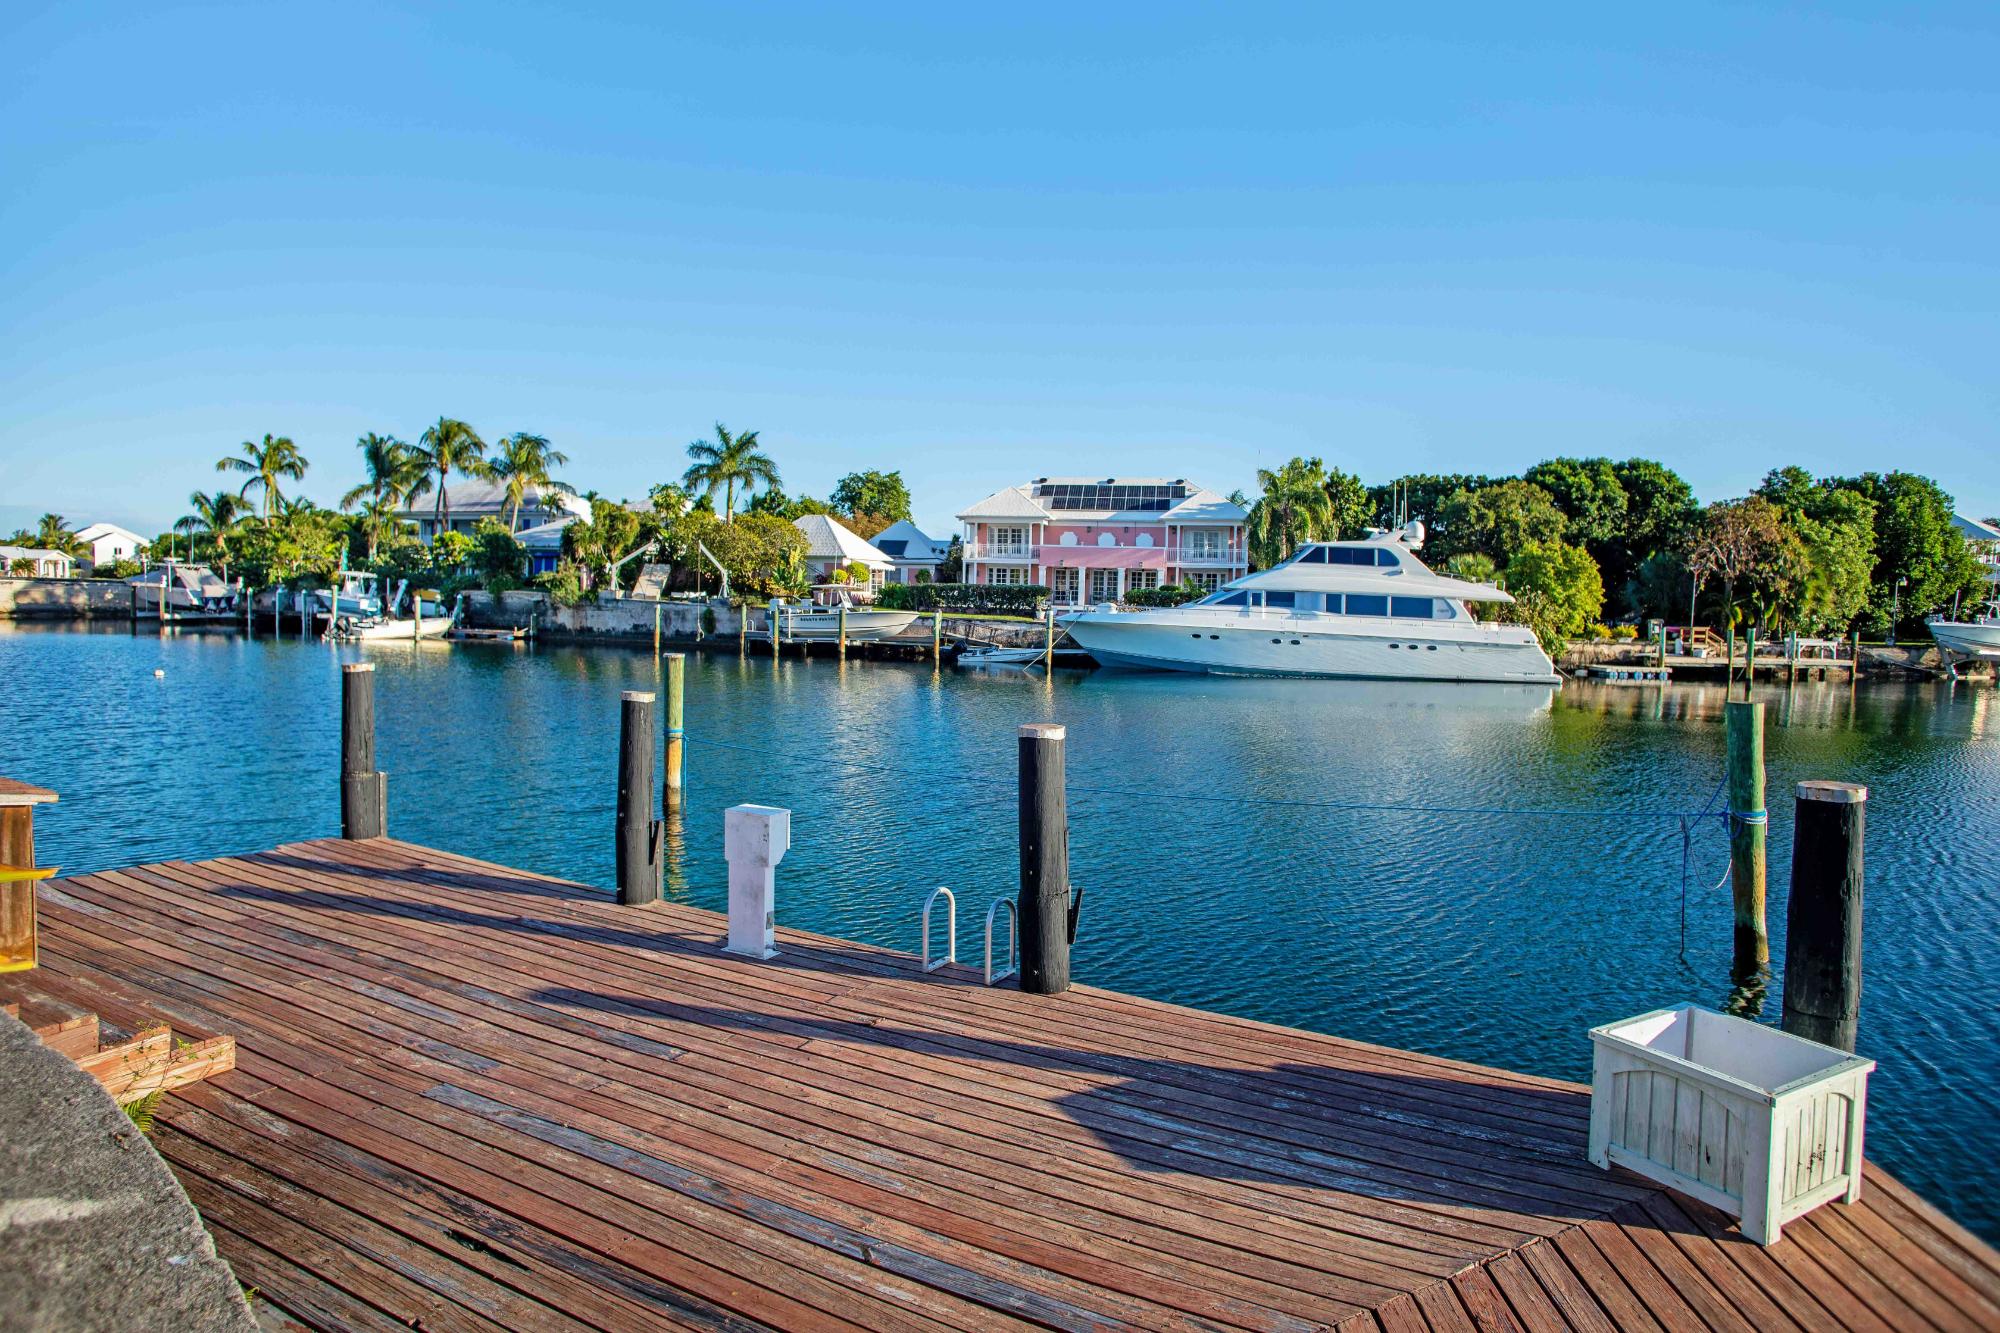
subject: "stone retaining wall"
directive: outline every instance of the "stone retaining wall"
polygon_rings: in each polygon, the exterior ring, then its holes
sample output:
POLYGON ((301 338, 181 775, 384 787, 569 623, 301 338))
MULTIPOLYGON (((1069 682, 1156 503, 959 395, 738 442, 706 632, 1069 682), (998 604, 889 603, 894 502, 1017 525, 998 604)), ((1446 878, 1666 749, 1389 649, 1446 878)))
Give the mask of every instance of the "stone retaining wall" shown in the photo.
POLYGON ((31 578, 0 575, 0 619, 60 618, 67 619, 105 617, 129 619, 131 614, 131 586, 120 580, 31 578))

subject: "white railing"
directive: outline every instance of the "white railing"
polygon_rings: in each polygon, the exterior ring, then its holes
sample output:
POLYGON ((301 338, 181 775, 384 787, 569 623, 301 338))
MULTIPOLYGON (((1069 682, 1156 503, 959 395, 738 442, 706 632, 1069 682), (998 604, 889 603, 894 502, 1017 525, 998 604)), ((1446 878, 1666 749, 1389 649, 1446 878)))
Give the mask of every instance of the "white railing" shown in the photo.
POLYGON ((1143 552, 1161 555, 1165 564, 1193 566, 1246 566, 1247 554, 1242 548, 1214 548, 1199 546, 1166 547, 1129 544, 1101 545, 1092 543, 1069 546, 1052 543, 1024 545, 985 543, 974 543, 963 548, 964 559, 980 561, 1008 560, 1045 561, 1063 560, 1075 564, 1087 565, 1092 552, 1112 553, 1143 552))

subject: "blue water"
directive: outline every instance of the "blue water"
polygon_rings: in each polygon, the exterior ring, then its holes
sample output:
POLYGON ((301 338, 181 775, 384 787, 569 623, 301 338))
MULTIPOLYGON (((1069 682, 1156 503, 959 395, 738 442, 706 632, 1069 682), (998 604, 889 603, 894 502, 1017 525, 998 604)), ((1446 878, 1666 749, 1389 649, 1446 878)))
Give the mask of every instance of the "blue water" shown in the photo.
MULTIPOLYGON (((986 904, 1015 892, 1014 731, 1028 720, 1068 724, 1073 878, 1086 889, 1074 968, 1080 981, 1557 1077, 1588 1078, 1588 1027, 1686 998, 1720 1006, 1731 997, 1729 901, 1721 827, 1708 823, 1696 838, 1682 959, 1680 826, 1671 818, 1349 812, 1303 802, 1664 812, 1701 808, 1722 774, 1721 687, 1573 685, 1562 688, 1236 680, 1122 673, 994 674, 716 655, 691 659, 688 684, 689 797, 669 892, 700 907, 722 908, 721 809, 748 800, 792 809, 794 847, 780 870, 780 923, 914 951, 921 898, 938 883, 960 893, 959 956, 977 961, 986 904)), ((63 800, 37 817, 41 859, 73 871, 252 850, 337 832, 338 663, 364 656, 378 664, 378 759, 390 776, 390 830, 398 837, 600 885, 610 885, 619 693, 659 681, 649 652, 398 644, 343 648, 198 633, 164 640, 119 629, 0 627, 0 773, 58 789, 63 800)), ((1992 687, 1841 683, 1767 687, 1773 965, 1781 968, 1794 780, 1831 777, 1870 785, 1862 1052, 1881 1062, 1871 1090, 1869 1153, 1982 1235, 2000 1240, 2000 1126, 1989 1092, 2000 1043, 2000 696, 1992 687)), ((1780 988, 1773 985, 1761 1016, 1775 1022, 1780 988)))

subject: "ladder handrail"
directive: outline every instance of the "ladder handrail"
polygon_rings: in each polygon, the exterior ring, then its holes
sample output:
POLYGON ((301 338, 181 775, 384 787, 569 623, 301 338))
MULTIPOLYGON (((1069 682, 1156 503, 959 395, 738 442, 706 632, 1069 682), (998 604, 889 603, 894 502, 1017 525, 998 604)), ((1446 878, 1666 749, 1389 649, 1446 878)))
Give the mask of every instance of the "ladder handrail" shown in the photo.
POLYGON ((923 940, 922 947, 922 971, 927 974, 956 962, 956 909, 955 896, 948 887, 939 886, 926 898, 921 915, 923 940), (945 956, 934 963, 931 958, 931 933, 930 924, 932 907, 941 894, 947 902, 947 948, 945 956))
POLYGON ((1018 974, 1018 910, 1014 900, 1002 898, 994 901, 987 914, 985 930, 984 972, 986 985, 991 986, 1018 974), (996 975, 993 965, 993 937, 997 914, 1003 906, 1007 910, 1009 927, 1008 948, 1008 966, 996 975))

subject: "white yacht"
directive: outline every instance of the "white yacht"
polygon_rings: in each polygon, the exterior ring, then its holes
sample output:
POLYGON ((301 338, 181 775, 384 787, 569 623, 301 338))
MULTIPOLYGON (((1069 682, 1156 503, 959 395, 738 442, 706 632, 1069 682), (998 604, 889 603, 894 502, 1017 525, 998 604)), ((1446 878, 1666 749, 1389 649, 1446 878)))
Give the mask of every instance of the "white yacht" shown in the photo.
POLYGON ((1065 620, 1070 636, 1104 665, 1236 675, 1415 679, 1549 684, 1561 679, 1531 631, 1525 626, 1479 622, 1468 610, 1471 603, 1511 603, 1514 599, 1499 588, 1436 575, 1415 557, 1424 537, 1422 523, 1412 523, 1396 533, 1377 532, 1362 541, 1309 543, 1282 564, 1232 581, 1196 603, 1170 608, 1122 611, 1106 607, 1079 613, 1065 620))

